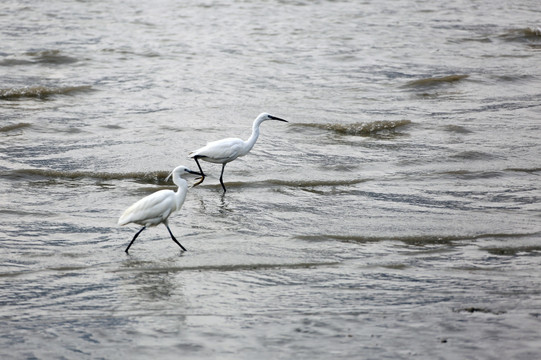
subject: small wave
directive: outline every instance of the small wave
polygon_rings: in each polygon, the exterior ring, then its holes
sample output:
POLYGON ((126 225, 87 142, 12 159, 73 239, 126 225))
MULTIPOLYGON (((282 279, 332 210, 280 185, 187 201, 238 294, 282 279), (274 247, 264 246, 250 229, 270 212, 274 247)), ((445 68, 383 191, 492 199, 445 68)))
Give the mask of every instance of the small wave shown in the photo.
POLYGON ((37 63, 56 64, 54 65, 61 64, 67 64, 74 63, 78 61, 78 59, 62 54, 60 50, 46 50, 42 51, 32 52, 27 52, 26 55, 31 57, 35 59, 37 63))
POLYGON ((459 160, 489 160, 494 158, 495 157, 491 154, 484 152, 477 151, 473 151, 469 150, 471 151, 465 151, 454 154, 449 157, 451 158, 459 160))
POLYGON ((451 124, 452 125, 447 125, 445 126, 445 130, 449 132, 453 132, 459 134, 465 134, 472 133, 472 131, 464 127, 459 125, 455 125, 451 124))
POLYGON ((33 62, 28 60, 18 59, 5 59, 1 61, 0 62, 0 66, 7 66, 5 67, 13 66, 24 65, 33 64, 33 62))
POLYGON ((86 178, 100 180, 132 180, 143 183, 150 183, 154 184, 165 183, 165 178, 169 175, 169 171, 140 172, 118 173, 97 172, 85 171, 64 171, 41 169, 19 169, 17 170, 1 171, 0 173, 2 176, 20 179, 36 180, 43 179, 63 179, 72 180, 86 178))
POLYGON ((506 256, 515 256, 519 254, 525 254, 536 255, 541 254, 541 246, 534 245, 530 246, 506 247, 486 247, 482 249, 493 255, 506 256))
POLYGON ((171 273, 169 272, 192 271, 217 271, 221 272, 228 271, 249 271, 275 269, 299 269, 319 267, 325 267, 339 265, 335 262, 308 262, 304 263, 265 263, 243 264, 206 265, 196 266, 161 267, 157 267, 147 266, 135 268, 131 267, 114 270, 114 272, 126 272, 141 271, 146 273, 151 272, 156 272, 160 273, 164 272, 171 273))
POLYGON ((411 124, 411 120, 398 120, 396 121, 377 121, 365 123, 364 122, 347 124, 320 124, 316 123, 294 124, 297 126, 326 130, 334 132, 341 135, 366 136, 370 136, 382 131, 393 131, 400 127, 411 124))
POLYGON ((511 168, 505 169, 506 171, 517 172, 534 173, 541 172, 541 168, 539 167, 537 168, 511 168))
POLYGON ((392 237, 394 236, 385 237, 373 236, 349 235, 323 234, 325 235, 304 235, 296 236, 297 239, 309 241, 325 241, 330 240, 349 243, 368 243, 388 241, 397 241, 414 245, 428 244, 449 243, 460 240, 471 240, 473 239, 461 236, 432 236, 426 235, 414 236, 392 237))
POLYGON ((495 233, 491 234, 465 235, 427 235, 411 236, 393 237, 352 235, 339 235, 333 234, 311 235, 299 235, 294 237, 298 239, 309 241, 322 241, 333 240, 342 242, 357 243, 366 243, 388 241, 397 241, 408 244, 413 245, 449 244, 459 241, 471 241, 483 239, 498 238, 519 238, 539 235, 539 233, 495 233))
POLYGON ((53 213, 46 212, 42 211, 28 211, 17 209, 18 210, 6 209, 0 209, 0 214, 13 215, 20 217, 21 216, 41 217, 41 218, 50 216, 54 216, 53 213))
POLYGON ((269 180, 269 182, 274 185, 294 187, 310 187, 333 186, 346 186, 358 184, 367 181, 367 179, 346 179, 344 180, 269 180))
POLYGON ((528 28, 512 29, 500 35, 500 39, 501 38, 508 41, 541 41, 541 27, 526 27, 528 28))
POLYGON ((402 87, 413 88, 421 88, 434 87, 439 86, 444 84, 448 84, 460 81, 469 77, 469 75, 463 74, 458 74, 456 75, 452 75, 437 77, 433 77, 414 80, 407 83, 402 87))
MULTIPOLYGON (((155 184, 167 184, 164 179, 169 175, 169 171, 136 172, 120 173, 99 172, 85 171, 64 171, 44 169, 19 169, 0 171, 0 176, 15 179, 37 180, 50 179, 63 179, 70 180, 81 179, 110 180, 132 180, 140 183, 155 184)), ((284 180, 273 179, 261 181, 245 182, 234 181, 228 182, 228 187, 267 187, 270 185, 306 188, 314 187, 337 186, 346 186, 353 185, 367 181, 368 179, 323 180, 284 180)), ((220 184, 209 184, 203 183, 200 187, 220 187, 220 184)))
POLYGON ((468 308, 463 308, 453 309, 454 312, 461 313, 461 312, 474 313, 478 312, 481 313, 496 315, 501 315, 506 313, 506 311, 502 310, 494 310, 489 308, 481 307, 466 307, 468 308))
POLYGON ((436 172, 437 175, 449 176, 453 178, 468 179, 488 179, 497 178, 503 176, 503 173, 500 171, 486 171, 480 170, 482 171, 459 170, 453 170, 451 171, 436 172))
POLYGON ((5 125, 7 126, 0 127, 0 132, 8 132, 25 128, 32 126, 28 123, 16 123, 18 124, 5 125))
MULTIPOLYGON (((437 172, 434 174, 447 176, 456 177, 463 179, 485 179, 496 178, 505 176, 505 172, 518 172, 531 174, 535 174, 541 172, 541 168, 508 168, 501 170, 496 170, 488 171, 482 170, 478 171, 466 170, 456 170, 437 172)), ((482 160, 482 157, 478 159, 482 160)))
POLYGON ((91 86, 71 86, 55 88, 54 87, 38 86, 31 86, 29 87, 0 89, 0 100, 10 100, 22 98, 36 98, 45 99, 53 95, 69 95, 76 92, 87 91, 91 89, 91 86))
POLYGON ((24 65, 43 64, 49 64, 56 65, 69 64, 74 63, 80 61, 76 58, 62 54, 60 50, 45 50, 43 51, 28 52, 23 55, 27 58, 7 58, 0 61, 0 66, 7 66, 5 67, 14 66, 24 65))
MULTIPOLYGON (((268 188, 270 184, 278 187, 307 188, 322 187, 345 186, 353 185, 364 182, 369 181, 369 179, 322 180, 287 180, 272 179, 268 180, 247 182, 237 181, 231 181, 227 182, 227 188, 268 188)), ((198 187, 204 188, 208 187, 217 188, 221 188, 220 183, 212 183, 210 184, 204 183, 198 187)))

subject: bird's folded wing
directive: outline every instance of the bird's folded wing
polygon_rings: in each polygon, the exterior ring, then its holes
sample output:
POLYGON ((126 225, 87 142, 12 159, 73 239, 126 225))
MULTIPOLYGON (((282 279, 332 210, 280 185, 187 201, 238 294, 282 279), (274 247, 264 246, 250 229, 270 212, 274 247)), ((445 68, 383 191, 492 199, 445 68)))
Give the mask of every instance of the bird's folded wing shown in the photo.
POLYGON ((170 190, 161 190, 150 195, 138 201, 125 210, 125 211, 120 218, 118 224, 123 225, 132 222, 136 223, 158 218, 165 219, 169 216, 171 212, 175 210, 174 205, 174 192, 170 190))
POLYGON ((243 147, 244 143, 241 139, 233 138, 228 138, 208 143, 205 147, 204 147, 197 151, 198 155, 206 157, 217 160, 221 160, 225 161, 236 158, 243 147))

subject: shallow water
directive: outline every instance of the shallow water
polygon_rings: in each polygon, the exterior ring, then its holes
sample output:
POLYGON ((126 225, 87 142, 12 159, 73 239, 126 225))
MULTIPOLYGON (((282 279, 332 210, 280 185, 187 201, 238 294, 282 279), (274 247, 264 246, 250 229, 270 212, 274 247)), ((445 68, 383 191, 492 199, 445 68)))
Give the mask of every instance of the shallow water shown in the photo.
POLYGON ((2 48, 0 52, 0 314, 0 354, 2 358, 144 358, 297 359, 359 358, 390 359, 535 358, 541 349, 539 330, 541 314, 540 96, 541 92, 539 7, 536 1, 494 2, 351 1, 241 2, 160 0, 148 4, 137 2, 3 2, 0 6, 2 48), (189 191, 184 207, 170 218, 171 229, 188 251, 182 254, 163 226, 144 231, 127 254, 123 252, 138 227, 115 225, 123 210, 138 199, 160 189, 175 188, 164 179, 177 164, 197 168, 187 154, 211 140, 234 136, 249 138, 252 120, 262 111, 287 119, 290 123, 264 122, 259 140, 250 154, 226 166, 225 180, 228 191, 223 196, 218 179, 221 165, 202 163, 208 179, 189 191))

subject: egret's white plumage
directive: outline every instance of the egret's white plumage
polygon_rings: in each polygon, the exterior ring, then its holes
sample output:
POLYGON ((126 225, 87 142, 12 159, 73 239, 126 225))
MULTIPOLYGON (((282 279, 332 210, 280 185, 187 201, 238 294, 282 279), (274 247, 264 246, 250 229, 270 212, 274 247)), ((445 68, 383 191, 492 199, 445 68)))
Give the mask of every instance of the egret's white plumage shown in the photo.
POLYGON ((209 162, 222 164, 222 169, 220 178, 220 182, 225 193, 226 189, 223 180, 223 174, 226 164, 234 160, 239 157, 246 155, 254 146, 259 136, 260 131, 259 130, 261 123, 267 120, 276 120, 286 122, 286 120, 273 116, 267 113, 262 113, 254 120, 252 128, 252 133, 250 137, 247 141, 237 138, 228 138, 207 143, 207 145, 190 153, 190 157, 194 158, 202 175, 201 179, 197 184, 197 185, 204 181, 205 175, 199 163, 199 159, 209 162))
POLYGON ((190 170, 183 166, 178 166, 167 176, 166 181, 172 176, 174 182, 178 187, 177 191, 167 190, 161 190, 154 193, 141 199, 126 209, 118 221, 118 225, 125 225, 129 223, 135 223, 143 226, 143 228, 137 232, 128 246, 125 251, 127 252, 139 234, 148 227, 157 225, 161 223, 165 225, 174 241, 185 251, 187 250, 176 240, 168 225, 168 217, 175 211, 180 209, 184 202, 188 188, 187 182, 181 177, 188 173, 202 175, 198 173, 190 170))

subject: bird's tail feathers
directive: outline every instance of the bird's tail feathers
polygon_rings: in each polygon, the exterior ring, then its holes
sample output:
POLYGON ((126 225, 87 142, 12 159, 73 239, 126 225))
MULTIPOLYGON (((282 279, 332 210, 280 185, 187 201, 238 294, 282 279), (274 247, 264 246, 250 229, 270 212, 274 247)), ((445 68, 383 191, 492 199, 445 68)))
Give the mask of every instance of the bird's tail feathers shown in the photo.
POLYGON ((120 226, 126 225, 126 224, 130 223, 131 219, 130 218, 130 214, 127 214, 127 213, 129 209, 127 209, 120 217, 117 223, 120 226))

